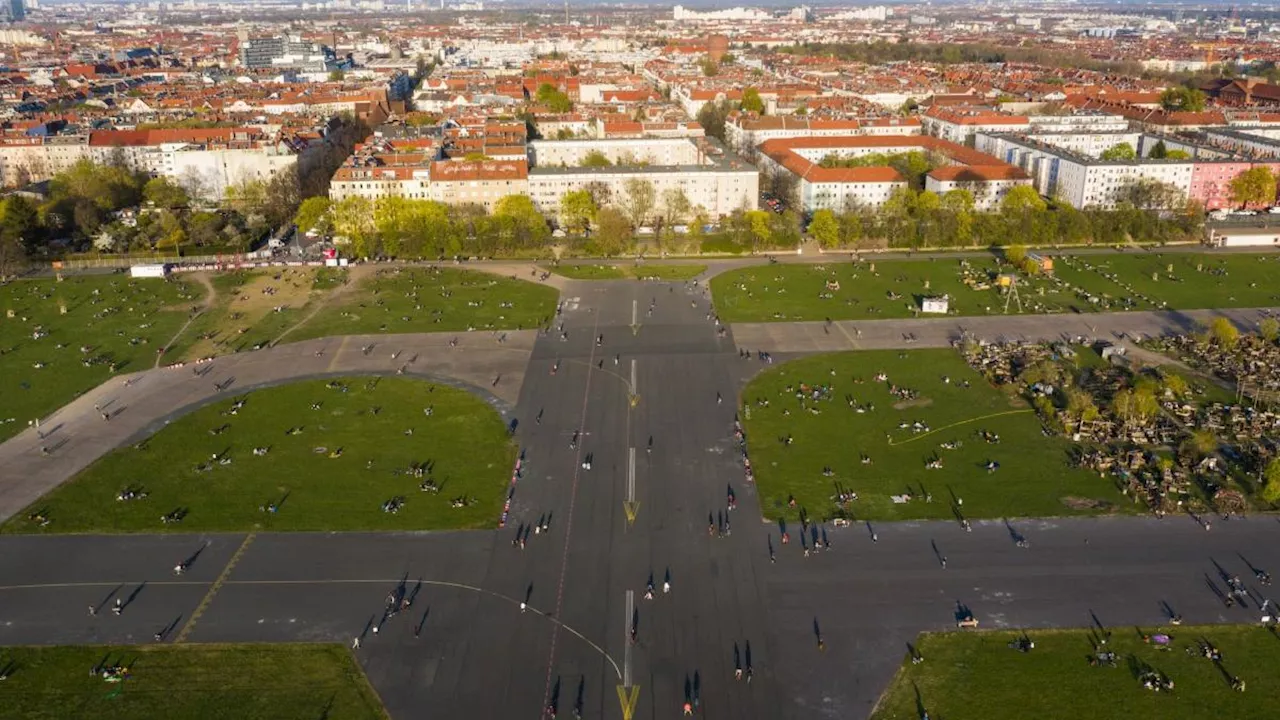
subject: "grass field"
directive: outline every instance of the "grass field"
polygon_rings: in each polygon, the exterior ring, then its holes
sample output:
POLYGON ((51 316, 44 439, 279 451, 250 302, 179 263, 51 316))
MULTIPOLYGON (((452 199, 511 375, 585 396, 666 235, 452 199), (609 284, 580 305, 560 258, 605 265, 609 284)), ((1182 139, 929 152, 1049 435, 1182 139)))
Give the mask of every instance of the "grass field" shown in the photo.
POLYGON ((61 282, 51 279, 14 281, 0 286, 0 442, 18 433, 34 418, 43 417, 117 373, 151 368, 159 350, 187 321, 191 308, 201 303, 205 291, 197 285, 175 280, 149 279, 130 280, 126 275, 69 276, 61 282))
POLYGON ((30 720, 163 718, 167 720, 313 720, 327 718, 380 720, 387 717, 383 706, 346 649, 336 645, 320 644, 267 645, 168 645, 127 647, 78 646, 0 648, 0 667, 14 666, 9 678, 0 685, 0 718, 30 720), (116 665, 128 666, 128 676, 121 682, 107 682, 101 674, 90 675, 90 668, 116 665))
POLYGON ((743 390, 742 401, 750 454, 765 516, 795 518, 802 507, 815 517, 832 517, 838 510, 832 497, 841 491, 859 495, 846 509, 856 519, 887 520, 951 517, 953 495, 963 500, 963 514, 971 518, 1074 515, 1110 511, 1128 512, 1131 507, 1108 480, 1068 466, 1068 441, 1042 435, 1038 419, 1023 400, 992 387, 952 350, 872 351, 823 355, 787 362, 760 375, 743 390), (831 386, 827 399, 802 406, 795 396, 801 386, 831 386), (890 384, 915 391, 913 398, 891 395, 890 384), (999 435, 998 444, 986 443, 979 430, 999 435), (925 467, 934 457, 943 461, 940 470, 925 467), (900 504, 891 497, 908 494, 913 498, 900 504), (919 422, 929 430, 899 427, 919 422), (990 460, 1000 465, 994 473, 985 468, 990 460), (795 496, 797 508, 787 506, 789 496, 795 496), (943 449, 943 443, 958 443, 955 449, 943 449), (827 466, 835 473, 830 478, 822 474, 827 466), (888 381, 874 380, 883 371, 888 381), (791 434, 791 446, 781 440, 791 434))
POLYGON ((935 719, 1025 720, 1029 718, 1070 718, 1074 720, 1110 720, 1118 718, 1158 718, 1162 720, 1202 720, 1209 717, 1236 720, 1268 720, 1276 717, 1280 701, 1280 681, 1271 670, 1280 662, 1280 639, 1269 630, 1251 625, 1157 628, 1144 628, 1146 634, 1168 633, 1172 638, 1171 649, 1163 650, 1142 641, 1135 628, 1115 628, 1107 647, 1117 655, 1117 667, 1089 666, 1088 659, 1093 653, 1089 630, 1033 631, 1028 635, 1036 647, 1025 654, 1007 646, 1021 635, 1015 632, 952 632, 923 635, 916 644, 924 663, 905 662, 872 718, 876 720, 920 720, 922 707, 935 719), (1145 689, 1137 676, 1147 668, 1163 673, 1175 683, 1171 693, 1145 689), (1221 651, 1220 665, 1202 656, 1197 641, 1204 639, 1221 651), (1245 693, 1232 690, 1230 677, 1245 681, 1245 693))
POLYGON ((181 418, 142 443, 113 451, 0 527, 0 532, 106 532, 297 531, 411 530, 488 527, 497 520, 515 457, 501 416, 467 391, 404 378, 350 378, 330 381, 306 381, 230 397, 181 418), (397 513, 383 512, 382 504, 400 495, 406 502, 397 513), (422 479, 406 473, 412 463, 433 463, 422 479), (145 498, 117 501, 117 495, 129 488, 149 494, 145 498), (180 509, 188 510, 181 522, 162 523, 161 517, 180 509), (42 529, 27 518, 37 511, 52 521, 42 529), (429 477, 441 488, 437 493, 423 492, 418 486, 429 477), (472 500, 467 507, 453 508, 450 500, 465 496, 472 500), (255 448, 270 448, 265 455, 254 455, 255 448), (276 513, 262 509, 275 503, 276 513), (245 405, 231 413, 241 398, 245 405))
MULTIPOLYGON (((922 297, 946 294, 951 298, 952 314, 967 316, 1003 313, 1006 300, 992 284, 979 289, 966 285, 963 278, 985 281, 1009 269, 994 258, 865 261, 855 264, 846 260, 814 265, 784 264, 744 268, 720 274, 710 280, 716 307, 726 322, 845 320, 913 317, 922 297), (838 283, 839 289, 829 289, 827 283, 838 283)), ((1280 269, 1280 255, 1269 254, 1119 253, 1056 257, 1054 275, 1019 276, 1019 294, 1025 313, 1087 312, 1109 310, 1185 309, 1270 306, 1280 304, 1280 292, 1272 285, 1280 269)))
POLYGON ((341 301, 327 305, 313 318, 287 337, 288 341, 338 335, 382 333, 404 333, 479 330, 508 330, 532 328, 548 322, 554 313, 558 295, 553 287, 456 268, 404 268, 377 269, 347 293, 341 301))
POLYGON ((268 345, 307 314, 315 303, 323 302, 328 292, 342 285, 346 272, 327 268, 281 268, 269 270, 240 270, 210 275, 209 281, 215 292, 212 306, 191 323, 166 354, 166 361, 189 361, 206 357, 255 349, 268 345))
POLYGON ((544 269, 567 278, 583 280, 638 279, 646 280, 677 281, 688 280, 706 271, 707 266, 699 264, 684 264, 626 263, 624 264, 561 264, 544 269))

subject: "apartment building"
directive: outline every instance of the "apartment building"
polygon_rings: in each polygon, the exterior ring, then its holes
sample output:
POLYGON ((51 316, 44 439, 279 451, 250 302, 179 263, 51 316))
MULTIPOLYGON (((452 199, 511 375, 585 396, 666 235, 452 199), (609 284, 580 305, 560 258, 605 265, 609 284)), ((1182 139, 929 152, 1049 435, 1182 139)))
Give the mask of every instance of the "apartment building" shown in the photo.
POLYGON ((826 120, 792 116, 772 116, 754 117, 738 114, 725 123, 725 139, 728 144, 740 152, 753 148, 768 140, 807 137, 826 137, 920 135, 922 126, 919 118, 887 118, 826 120))
POLYGON ((1024 185, 1031 185, 1031 178, 1019 168, 1007 165, 976 166, 952 165, 933 170, 925 176, 925 190, 941 195, 956 189, 961 189, 970 192, 974 199, 974 209, 981 211, 992 211, 998 209, 1004 198, 1012 188, 1024 185))
POLYGON ((245 181, 268 180, 281 171, 306 161, 310 148, 304 144, 278 135, 269 135, 257 128, 216 128, 131 131, 107 130, 75 135, 0 139, 0 176, 7 187, 45 180, 84 159, 100 164, 121 161, 142 172, 171 178, 199 196, 215 200, 221 198, 227 188, 245 181))
POLYGON ((529 159, 535 167, 580 166, 589 155, 600 154, 614 164, 636 165, 641 164, 660 166, 697 165, 705 162, 704 155, 697 144, 686 138, 618 138, 599 140, 536 140, 529 143, 529 159))
POLYGON ((789 172, 797 178, 799 201, 803 210, 829 209, 840 211, 852 206, 877 207, 885 202, 897 188, 907 187, 907 180, 891 167, 822 167, 821 162, 825 157, 854 158, 875 154, 890 155, 911 152, 926 152, 944 158, 955 167, 975 170, 967 174, 952 173, 950 166, 935 170, 934 187, 944 188, 965 187, 988 206, 997 202, 1015 184, 1030 184, 1030 179, 1024 173, 993 157, 954 143, 928 136, 901 136, 895 137, 854 136, 850 137, 812 137, 768 140, 760 146, 760 165, 774 172, 789 172))
POLYGON ((429 173, 429 199, 448 204, 458 204, 469 203, 483 206, 487 211, 492 212, 500 200, 509 195, 530 194, 531 188, 529 168, 524 160, 511 161, 439 161, 431 163, 429 173))

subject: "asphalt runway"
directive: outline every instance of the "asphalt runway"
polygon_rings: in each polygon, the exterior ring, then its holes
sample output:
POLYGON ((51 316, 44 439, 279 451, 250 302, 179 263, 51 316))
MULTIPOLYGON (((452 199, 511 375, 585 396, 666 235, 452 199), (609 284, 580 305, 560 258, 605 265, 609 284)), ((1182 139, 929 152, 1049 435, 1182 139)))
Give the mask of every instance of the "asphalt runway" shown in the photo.
MULTIPOLYGON (((1280 573, 1277 518, 1260 516, 1215 523, 1209 533, 1186 517, 1013 521, 1031 545, 1021 549, 1003 522, 976 522, 971 533, 950 522, 825 527, 833 548, 805 558, 797 540, 783 547, 777 525, 762 521, 754 488, 745 484, 732 429, 737 390, 765 364, 738 357, 733 329, 718 337, 703 290, 682 283, 564 282, 564 340, 558 330, 520 342, 527 358, 512 411, 525 460, 507 526, 492 532, 0 537, 0 645, 151 642, 163 627, 165 642, 312 641, 361 642, 354 652, 393 717, 541 718, 550 703, 566 718, 581 699, 584 718, 624 719, 619 685, 636 687, 630 718, 677 717, 687 695, 697 694, 699 717, 727 720, 867 716, 919 631, 954 629, 956 603, 967 605, 986 627, 1035 628, 1087 625, 1096 619, 1118 630, 1161 623, 1165 601, 1191 623, 1253 622, 1269 588, 1258 587, 1246 562, 1280 573), (1224 587, 1214 560, 1255 592, 1248 608, 1225 608, 1205 581, 1224 587), (708 516, 725 513, 729 487, 738 501, 727 537, 708 532, 708 516), (387 596, 401 591, 413 601, 393 616, 383 617, 387 596), (735 644, 743 667, 750 653, 753 682, 734 680, 735 644), (523 550, 515 542, 518 528, 541 523, 550 530, 529 534, 523 550), (172 566, 202 550, 187 572, 175 577, 172 566), (118 618, 109 609, 115 598, 135 596, 118 618), (656 597, 643 597, 651 575, 656 597)), ((478 348, 482 364, 468 375, 480 379, 493 372, 492 350, 478 348)), ((454 368, 465 368, 465 357, 441 353, 454 368)))

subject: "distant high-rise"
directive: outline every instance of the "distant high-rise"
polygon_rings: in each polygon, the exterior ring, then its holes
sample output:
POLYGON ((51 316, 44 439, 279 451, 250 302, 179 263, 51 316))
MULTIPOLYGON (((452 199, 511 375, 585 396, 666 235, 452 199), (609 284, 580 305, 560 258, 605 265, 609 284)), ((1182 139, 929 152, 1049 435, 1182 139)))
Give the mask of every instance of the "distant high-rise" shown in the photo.
POLYGON ((25 7, 24 0, 0 0, 0 20, 11 22, 18 22, 25 19, 25 7))

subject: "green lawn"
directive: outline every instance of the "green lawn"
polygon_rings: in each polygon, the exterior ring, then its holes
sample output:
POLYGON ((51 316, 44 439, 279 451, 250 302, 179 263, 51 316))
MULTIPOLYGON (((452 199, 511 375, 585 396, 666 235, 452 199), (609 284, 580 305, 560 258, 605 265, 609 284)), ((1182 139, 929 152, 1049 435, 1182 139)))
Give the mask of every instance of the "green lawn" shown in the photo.
POLYGON ((750 454, 765 516, 795 518, 802 507, 815 517, 831 517, 838 511, 832 498, 840 487, 859 496, 847 509, 853 518, 887 520, 951 517, 951 492, 963 500, 963 513, 972 518, 1069 515, 1130 508, 1110 481, 1068 465, 1068 441, 1042 435, 1038 419, 1023 400, 991 386, 952 350, 874 351, 821 355, 788 362, 763 373, 747 386, 741 395, 750 454), (800 385, 831 386, 828 399, 801 408, 796 396, 800 385), (916 392, 912 400, 892 396, 889 383, 916 392), (978 433, 983 430, 1000 435, 999 444, 988 444, 978 433), (919 421, 928 426, 927 433, 898 426, 919 421), (928 469, 925 464, 935 456, 942 460, 942 469, 928 469), (913 495, 909 502, 896 503, 891 496, 913 495), (986 462, 999 462, 999 470, 989 474, 986 462), (797 508, 788 508, 787 499, 794 494, 797 508), (942 443, 960 443, 956 449, 942 449, 942 443), (886 372, 888 381, 876 382, 875 375, 886 372), (790 447, 780 440, 789 434, 794 438, 790 447), (823 476, 824 466, 833 469, 834 477, 823 476), (872 463, 862 463, 863 453, 872 463))
POLYGON ((1280 662, 1280 639, 1267 628, 1238 626, 1143 628, 1146 634, 1168 633, 1172 638, 1171 649, 1163 650, 1143 642, 1135 628, 1115 628, 1107 647, 1117 655, 1117 667, 1089 666, 1092 645, 1089 630, 1032 631, 1028 634, 1036 647, 1025 654, 1007 646, 1021 635, 1016 632, 951 632, 922 635, 916 644, 924 663, 905 662, 872 717, 876 720, 919 720, 921 705, 935 719, 1025 720, 1029 718, 1069 718, 1073 720, 1111 720, 1119 718, 1158 718, 1162 720, 1202 720, 1209 717, 1236 720, 1268 720, 1276 717, 1280 703, 1280 681, 1271 670, 1280 662), (1164 674, 1175 683, 1172 694, 1145 689, 1137 675, 1148 667, 1164 674), (1197 641, 1204 639, 1221 651, 1221 668, 1200 653, 1197 641), (1229 676, 1245 681, 1245 693, 1233 691, 1229 676))
MULTIPOLYGON (((913 317, 922 297, 949 294, 953 314, 965 316, 1004 313, 1005 299, 996 288, 967 286, 963 279, 987 280, 1010 268, 991 257, 986 258, 921 260, 872 260, 854 264, 844 259, 816 265, 786 264, 749 267, 720 274, 710 281, 720 317, 729 322, 844 320, 913 317), (839 289, 828 289, 827 283, 838 283, 839 289)), ((1087 312, 1109 310, 1187 309, 1268 306, 1280 304, 1280 293, 1272 286, 1280 269, 1280 254, 1209 255, 1190 253, 1118 253, 1081 256, 1056 256, 1053 275, 1019 276, 1019 296, 1026 313, 1087 312)))
POLYGON ((53 279, 19 280, 0 285, 0 442, 18 433, 34 418, 43 417, 117 373, 132 372, 152 367, 158 351, 185 323, 192 307, 202 302, 203 288, 177 280, 147 279, 132 280, 125 275, 68 276, 61 283, 53 279))
POLYGON ((310 321, 288 336, 287 341, 348 334, 435 332, 442 331, 529 329, 547 323, 553 315, 558 297, 557 291, 549 286, 462 269, 402 267, 378 269, 340 302, 328 304, 310 321))
POLYGON ((688 280, 706 271, 707 266, 700 264, 659 264, 646 262, 638 265, 634 263, 618 264, 561 264, 544 269, 570 279, 587 280, 636 279, 671 281, 681 281, 688 280))
POLYGON ((253 645, 164 645, 128 647, 85 646, 0 648, 0 666, 16 665, 9 678, 0 685, 0 717, 28 720, 163 718, 167 720, 315 720, 322 717, 358 720, 380 720, 387 717, 379 700, 346 648, 329 644, 253 645), (121 682, 107 682, 101 674, 90 675, 89 670, 103 665, 128 667, 128 676, 121 682))
POLYGON ((0 532, 100 532, 319 531, 400 530, 489 527, 497 521, 515 458, 502 418, 484 402, 465 391, 406 378, 351 378, 329 381, 306 381, 226 398, 175 421, 145 442, 113 451, 0 527, 0 532), (146 498, 117 502, 117 494, 129 487, 150 493, 146 498), (435 463, 422 480, 406 473, 412 463, 435 463), (382 511, 383 503, 397 496, 405 497, 404 507, 395 514, 382 511), (190 511, 180 523, 161 523, 161 517, 181 507, 190 511), (418 486, 429 476, 441 488, 439 493, 423 492, 418 486), (40 529, 27 517, 38 511, 52 521, 40 529), (464 496, 473 500, 468 507, 453 508, 450 500, 464 496), (233 416, 229 414, 239 398, 246 402, 233 416), (261 509, 272 502, 280 506, 274 514, 261 509), (264 456, 252 454, 259 447, 270 448, 264 456))

